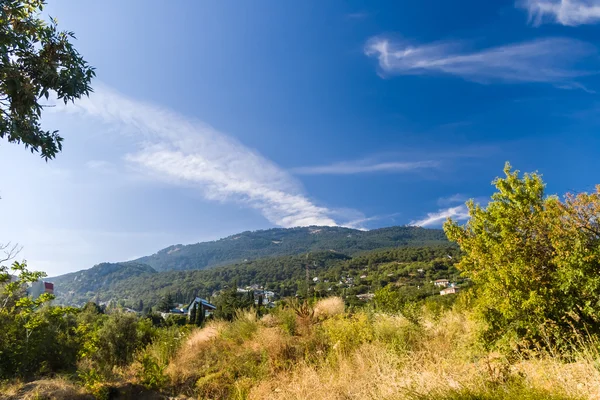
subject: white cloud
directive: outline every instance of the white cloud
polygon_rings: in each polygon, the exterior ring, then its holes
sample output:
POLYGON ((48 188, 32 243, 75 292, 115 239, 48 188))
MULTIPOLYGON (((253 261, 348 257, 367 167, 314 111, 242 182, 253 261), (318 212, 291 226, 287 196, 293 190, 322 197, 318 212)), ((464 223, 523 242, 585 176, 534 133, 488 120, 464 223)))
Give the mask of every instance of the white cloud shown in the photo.
POLYGON ((364 161, 344 162, 327 165, 315 166, 301 167, 293 169, 296 174, 307 175, 345 175, 365 173, 385 172, 392 173, 399 173, 417 170, 437 167, 439 163, 435 161, 399 162, 372 162, 364 161))
POLYGON ((465 220, 469 218, 468 210, 465 205, 459 205, 459 206, 442 209, 432 213, 428 213, 426 218, 410 222, 410 225, 426 227, 431 226, 438 226, 442 224, 447 218, 451 218, 455 220, 465 220))
POLYGON ((447 206, 453 204, 466 202, 468 199, 468 197, 464 195, 458 193, 453 195, 445 197, 442 197, 437 200, 437 204, 440 206, 447 206))
POLYGON ((584 88, 576 79, 593 73, 582 69, 578 65, 581 61, 597 54, 596 48, 589 43, 567 38, 548 38, 472 51, 466 51, 460 42, 438 42, 420 45, 413 45, 405 41, 395 41, 377 36, 368 41, 365 50, 366 55, 378 58, 380 68, 384 73, 404 75, 444 74, 457 76, 466 80, 482 83, 502 82, 507 83, 549 83, 561 88, 584 88))
POLYGON ((586 24, 594 24, 600 22, 600 0, 521 0, 516 3, 517 7, 523 8, 527 10, 529 15, 529 21, 535 25, 538 26, 545 22, 549 22, 556 23, 568 26, 574 26, 586 24))
POLYGON ((199 121, 189 119, 163 108, 129 99, 104 86, 98 86, 94 95, 62 110, 66 112, 79 112, 99 118, 105 122, 115 126, 138 142, 138 150, 126 155, 124 159, 144 173, 170 183, 196 187, 208 199, 222 201, 233 201, 245 204, 260 211, 273 224, 285 227, 315 225, 338 225, 331 215, 334 211, 316 205, 303 193, 301 185, 288 173, 256 152, 246 147, 234 139, 199 121))

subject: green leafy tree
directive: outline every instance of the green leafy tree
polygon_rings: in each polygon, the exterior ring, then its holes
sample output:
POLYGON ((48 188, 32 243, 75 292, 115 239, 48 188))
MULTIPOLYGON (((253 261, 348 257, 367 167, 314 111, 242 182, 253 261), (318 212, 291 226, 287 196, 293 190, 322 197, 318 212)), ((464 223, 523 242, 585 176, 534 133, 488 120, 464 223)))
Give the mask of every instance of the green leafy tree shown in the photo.
POLYGON ((96 359, 109 368, 113 365, 123 365, 128 361, 135 348, 136 336, 135 317, 119 312, 115 312, 109 316, 100 329, 98 333, 100 340, 98 344, 97 358, 96 359))
POLYGON ((174 301, 173 297, 170 293, 168 294, 162 298, 158 306, 159 311, 165 312, 169 312, 174 306, 174 301))
POLYGON ((73 46, 71 42, 75 37, 73 32, 58 30, 56 20, 45 21, 39 17, 45 4, 44 0, 3 0, 0 5, 0 94, 0 138, 4 138, 13 143, 22 143, 33 152, 38 152, 46 160, 54 158, 62 149, 62 138, 57 131, 46 131, 41 128, 40 121, 42 111, 45 105, 40 101, 43 97, 46 101, 52 96, 66 104, 89 94, 92 90, 90 84, 95 75, 94 69, 87 63, 73 46))
POLYGON ((74 316, 75 308, 49 307, 48 303, 54 296, 45 293, 35 299, 29 296, 26 291, 27 286, 36 282, 46 274, 39 272, 30 272, 25 263, 14 262, 10 269, 5 266, 0 266, 0 378, 19 377, 29 377, 39 374, 72 368, 76 360, 78 344, 74 334, 75 321, 74 316))
POLYGON ((216 300, 215 304, 217 308, 215 312, 215 317, 230 320, 234 318, 237 309, 251 309, 254 305, 254 298, 253 293, 241 293, 237 292, 237 285, 232 285, 230 289, 223 290, 216 300))
POLYGON ((507 163, 504 170, 505 176, 494 181, 497 190, 485 208, 471 201, 467 203, 470 219, 463 227, 450 219, 444 226, 448 238, 458 243, 464 254, 457 267, 475 283, 474 308, 487 324, 481 338, 489 345, 495 344, 503 347, 528 346, 534 344, 559 346, 568 345, 579 336, 598 335, 600 331, 600 230, 597 225, 600 220, 600 188, 593 194, 568 195, 563 203, 556 196, 545 197, 545 186, 539 174, 526 174, 522 177, 507 163))

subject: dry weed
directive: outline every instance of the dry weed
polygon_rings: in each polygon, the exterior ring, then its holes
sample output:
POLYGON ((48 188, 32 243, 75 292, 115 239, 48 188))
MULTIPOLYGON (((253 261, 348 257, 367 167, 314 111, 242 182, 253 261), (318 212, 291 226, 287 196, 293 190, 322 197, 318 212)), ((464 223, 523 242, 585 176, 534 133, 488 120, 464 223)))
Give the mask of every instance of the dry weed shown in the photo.
POLYGON ((72 383, 62 378, 49 379, 39 380, 27 383, 18 383, 8 386, 0 391, 0 399, 7 400, 93 400, 94 396, 87 394, 83 388, 72 383))
POLYGON ((315 305, 314 308, 314 314, 316 318, 327 318, 335 316, 343 313, 345 307, 344 302, 341 298, 337 297, 330 297, 319 300, 315 305))

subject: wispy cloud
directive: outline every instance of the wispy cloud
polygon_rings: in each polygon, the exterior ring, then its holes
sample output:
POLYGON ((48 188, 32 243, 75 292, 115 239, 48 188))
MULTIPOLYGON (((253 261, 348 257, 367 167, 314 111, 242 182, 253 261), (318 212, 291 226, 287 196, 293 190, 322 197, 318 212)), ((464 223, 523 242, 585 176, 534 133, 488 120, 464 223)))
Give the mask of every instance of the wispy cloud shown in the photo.
POLYGON ((469 218, 468 210, 465 205, 459 205, 459 206, 442 209, 432 213, 428 213, 426 217, 422 219, 413 221, 412 220, 409 225, 425 227, 434 226, 439 226, 449 217, 455 220, 465 220, 469 218))
POLYGON ((516 6, 527 10, 529 15, 529 21, 535 25, 538 26, 546 22, 556 23, 568 26, 575 26, 587 24, 594 24, 600 22, 600 0, 520 0, 516 2, 516 6))
POLYGON ((463 203, 467 201, 468 197, 462 194, 459 193, 445 197, 442 197, 437 200, 437 204, 440 206, 447 206, 452 204, 463 203))
POLYGON ((442 74, 458 76, 466 80, 481 83, 546 83, 562 88, 584 88, 576 79, 594 73, 579 66, 581 62, 598 54, 596 48, 589 43, 567 38, 548 38, 471 51, 465 50, 462 42, 439 42, 417 45, 402 41, 379 37, 368 40, 364 54, 377 58, 382 71, 387 74, 412 75, 442 74))
MULTIPOLYGON (((93 96, 67 108, 63 112, 80 112, 100 119, 126 133, 137 142, 137 150, 125 155, 125 160, 145 174, 170 183, 195 187, 208 199, 220 201, 234 201, 256 209, 272 223, 284 227, 315 225, 338 225, 332 216, 335 211, 317 205, 303 193, 301 185, 288 173, 253 150, 246 147, 234 139, 201 122, 187 118, 165 109, 129 99, 106 87, 99 86, 93 96)), ((90 167, 101 165, 93 162, 90 167)))
POLYGON ((390 173, 403 173, 417 170, 434 168, 438 166, 440 162, 434 161, 396 162, 376 162, 365 160, 337 163, 326 165, 301 167, 295 168, 292 171, 297 174, 304 175, 348 175, 366 173, 375 173, 379 172, 390 173))

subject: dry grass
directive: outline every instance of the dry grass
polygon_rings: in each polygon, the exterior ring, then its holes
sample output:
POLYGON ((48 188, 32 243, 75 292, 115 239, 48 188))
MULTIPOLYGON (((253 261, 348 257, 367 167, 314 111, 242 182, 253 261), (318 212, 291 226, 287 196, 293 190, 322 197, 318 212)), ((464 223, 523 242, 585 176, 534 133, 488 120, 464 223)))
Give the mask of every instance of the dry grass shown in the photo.
POLYGON ((327 297, 329 298, 322 299, 317 302, 314 307, 314 316, 317 318, 326 318, 335 316, 343 313, 345 308, 344 302, 341 298, 337 297, 327 297))
POLYGON ((84 389, 62 378, 49 379, 39 380, 27 383, 15 383, 5 386, 4 388, 0 387, 0 399, 5 400, 93 400, 94 397, 86 393, 84 389))
POLYGON ((181 377, 186 377, 189 385, 179 386, 180 390, 204 398, 293 399, 462 399, 600 399, 600 372, 594 367, 595 359, 583 357, 577 362, 566 363, 546 355, 510 363, 502 355, 482 351, 476 344, 478 325, 466 313, 448 312, 435 319, 424 316, 419 326, 399 316, 358 314, 352 315, 343 314, 338 299, 318 303, 315 308, 325 321, 314 329, 292 336, 282 326, 276 315, 258 320, 252 315, 240 315, 234 323, 216 325, 194 332, 167 369, 175 386, 183 384, 181 377))
POLYGON ((213 321, 203 328, 194 330, 189 336, 183 345, 182 345, 173 361, 169 363, 166 373, 173 382, 182 382, 194 376, 195 370, 202 367, 198 358, 198 354, 200 354, 206 349, 210 348, 211 344, 225 327, 227 323, 220 321, 213 321))
MULTIPOLYGON (((364 313, 348 314, 340 312, 339 303, 336 299, 315 305, 321 316, 310 330, 292 332, 286 328, 286 319, 295 313, 281 313, 257 320, 255 313, 240 313, 234 322, 211 322, 206 328, 193 330, 183 341, 175 354, 164 367, 164 381, 159 388, 165 393, 196 398, 227 399, 319 399, 327 400, 374 399, 512 400, 535 400, 600 399, 600 371, 597 367, 600 356, 590 347, 569 363, 549 354, 530 354, 522 359, 510 362, 500 354, 483 351, 477 344, 476 335, 480 328, 467 313, 449 311, 435 317, 424 314, 418 325, 400 316, 364 313)), ((67 381, 59 379, 5 387, 0 398, 12 399, 67 399, 88 398, 82 390, 67 381)), ((127 385, 146 396, 159 394, 150 391, 142 392, 141 382, 121 374, 120 388, 127 385)))
MULTIPOLYGON (((474 329, 476 325, 463 314, 447 313, 437 324, 427 321, 422 331, 419 345, 411 351, 390 351, 389 342, 378 340, 362 344, 348 355, 341 354, 332 362, 316 365, 303 362, 291 372, 280 373, 257 384, 250 392, 248 399, 310 399, 317 398, 326 400, 351 399, 431 399, 445 398, 452 399, 576 399, 600 399, 600 372, 594 367, 594 360, 584 359, 570 363, 564 363, 554 358, 545 356, 510 364, 501 355, 480 353, 473 344, 474 329)), ((406 329, 407 323, 398 317, 380 316, 373 323, 375 331, 379 329, 387 330, 394 327, 399 331, 406 329)))

